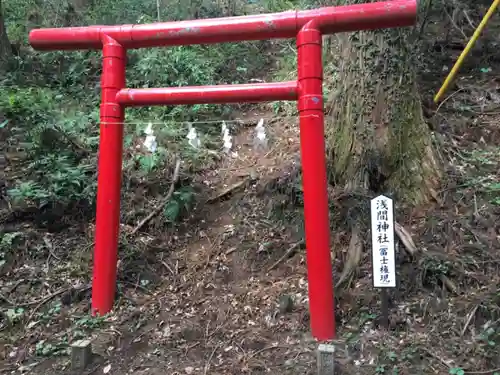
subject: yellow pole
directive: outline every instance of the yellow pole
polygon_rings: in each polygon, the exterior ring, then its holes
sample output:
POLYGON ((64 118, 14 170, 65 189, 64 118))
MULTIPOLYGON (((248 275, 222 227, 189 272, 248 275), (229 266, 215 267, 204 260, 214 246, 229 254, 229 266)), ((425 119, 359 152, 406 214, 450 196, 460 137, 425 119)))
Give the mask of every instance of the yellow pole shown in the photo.
POLYGON ((482 32, 488 21, 496 9, 500 2, 500 0, 494 0, 488 11, 485 15, 466 46, 448 75, 440 89, 433 99, 436 104, 440 100, 450 84, 453 81, 465 58, 468 54, 476 41, 482 32))

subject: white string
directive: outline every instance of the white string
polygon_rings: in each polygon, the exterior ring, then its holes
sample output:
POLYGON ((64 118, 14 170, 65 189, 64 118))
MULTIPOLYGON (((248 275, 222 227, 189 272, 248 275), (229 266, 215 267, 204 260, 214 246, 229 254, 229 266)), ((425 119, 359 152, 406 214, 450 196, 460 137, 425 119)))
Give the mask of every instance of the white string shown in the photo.
MULTIPOLYGON (((273 120, 278 121, 282 121, 288 119, 293 119, 298 120, 301 118, 317 118, 320 116, 312 114, 313 115, 299 116, 301 115, 294 116, 290 116, 282 117, 278 116, 270 117, 259 117, 244 119, 227 120, 223 119, 217 120, 195 121, 164 121, 158 122, 145 120, 143 121, 125 121, 120 124, 127 125, 142 125, 146 124, 159 125, 197 125, 206 124, 204 125, 221 124, 223 121, 227 124, 236 124, 258 122, 261 118, 268 121, 273 120)), ((117 122, 99 122, 102 124, 117 124, 117 122)))

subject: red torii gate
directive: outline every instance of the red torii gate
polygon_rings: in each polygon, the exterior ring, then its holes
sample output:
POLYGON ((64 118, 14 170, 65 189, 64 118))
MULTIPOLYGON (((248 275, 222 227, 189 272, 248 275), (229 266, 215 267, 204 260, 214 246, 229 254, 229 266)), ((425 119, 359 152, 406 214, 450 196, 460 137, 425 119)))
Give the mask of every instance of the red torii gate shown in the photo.
POLYGON ((113 307, 116 284, 116 271, 119 223, 124 110, 129 106, 171 105, 275 101, 280 100, 297 101, 299 111, 304 200, 305 231, 306 237, 310 317, 312 334, 317 340, 332 340, 335 336, 334 301, 329 236, 329 219, 324 137, 322 43, 322 35, 361 30, 410 26, 416 23, 417 0, 395 0, 390 1, 269 14, 136 25, 74 27, 31 30, 29 37, 31 45, 37 50, 76 50, 103 49, 103 66, 101 82, 100 135, 95 245, 92 297, 92 314, 107 314, 113 307), (298 51, 298 80, 290 82, 169 88, 135 89, 125 87, 126 49, 229 42, 295 37, 298 51))

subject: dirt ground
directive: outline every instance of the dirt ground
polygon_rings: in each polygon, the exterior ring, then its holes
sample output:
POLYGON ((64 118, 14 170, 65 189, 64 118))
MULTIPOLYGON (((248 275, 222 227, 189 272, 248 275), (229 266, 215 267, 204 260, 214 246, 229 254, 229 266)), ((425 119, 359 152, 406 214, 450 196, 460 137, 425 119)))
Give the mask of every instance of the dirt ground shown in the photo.
MULTIPOLYGON (((0 330, 0 373, 71 374, 68 344, 79 338, 92 338, 95 357, 88 369, 78 374, 261 374, 315 374, 315 342, 309 335, 307 280, 301 216, 301 193, 297 181, 300 165, 298 124, 296 118, 273 118, 269 112, 244 113, 245 119, 265 117, 270 134, 270 148, 257 154, 252 147, 252 128, 239 127, 235 143, 238 155, 226 157, 194 178, 198 204, 178 226, 166 226, 158 217, 134 236, 127 210, 123 210, 116 310, 106 318, 89 317, 91 268, 94 225, 86 220, 74 220, 61 231, 49 231, 28 220, 5 216, 2 220, 3 231, 10 233, 16 256, 8 261, 8 271, 2 271, 0 330)), ((430 206, 413 208, 396 206, 396 220, 410 233, 419 255, 410 260, 400 248, 397 262, 399 285, 390 296, 390 331, 379 328, 380 300, 371 284, 369 251, 365 253, 354 282, 336 293, 337 340, 336 345, 339 374, 500 374, 500 298, 499 279, 500 257, 500 80, 500 53, 493 48, 489 53, 482 47, 475 50, 443 104, 426 110, 446 165, 446 180, 430 206)), ((330 201, 333 208, 331 237, 336 281, 341 271, 351 234, 343 224, 346 206, 353 200, 364 200, 331 188, 330 201)), ((445 75, 438 65, 435 72, 422 72, 423 100, 427 103, 445 75)), ((450 68, 460 51, 447 43, 442 66, 450 68)), ((170 177, 157 190, 167 191, 170 177)), ((136 198, 124 196, 125 208, 136 198)), ((147 207, 153 209, 158 202, 152 198, 147 207)))

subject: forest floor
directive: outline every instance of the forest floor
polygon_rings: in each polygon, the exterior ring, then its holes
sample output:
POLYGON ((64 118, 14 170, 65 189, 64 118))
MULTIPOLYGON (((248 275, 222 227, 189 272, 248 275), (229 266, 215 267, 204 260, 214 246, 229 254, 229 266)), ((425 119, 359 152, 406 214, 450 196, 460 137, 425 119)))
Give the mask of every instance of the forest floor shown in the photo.
MULTIPOLYGON (((114 313, 102 318, 89 317, 93 223, 79 222, 52 234, 25 220, 1 225, 10 227, 7 246, 16 246, 16 257, 0 283, 0 373, 71 374, 68 343, 85 336, 93 339, 94 361, 82 374, 265 374, 315 374, 316 343, 309 334, 306 263, 301 228, 300 186, 296 186, 300 165, 298 124, 296 118, 266 119, 270 140, 269 152, 257 154, 252 147, 253 129, 241 127, 235 140, 238 156, 227 157, 194 177, 198 203, 181 224, 169 229, 156 218, 139 234, 132 234, 133 225, 122 224, 117 299, 114 313)), ((474 51, 479 57, 470 59, 442 106, 429 110, 429 124, 433 127, 446 165, 446 179, 430 205, 413 209, 396 209, 396 220, 408 230, 419 251, 417 258, 398 263, 399 286, 391 294, 391 325, 388 331, 378 327, 379 297, 372 285, 368 242, 355 281, 336 297, 337 334, 336 353, 340 374, 500 374, 500 219, 500 72, 500 52, 489 54, 474 51)), ((351 234, 337 225, 346 199, 345 193, 332 188, 329 195, 333 206, 331 240, 335 256, 334 277, 339 276, 351 234)), ((423 101, 432 97, 444 75, 442 71, 422 73, 423 101)), ((443 66, 451 67, 460 50, 446 49, 443 66)), ((247 118, 269 118, 269 113, 243 113, 247 118)), ((134 200, 134 192, 124 198, 124 212, 134 200)), ((154 199, 148 203, 151 211, 158 202, 154 199)))

